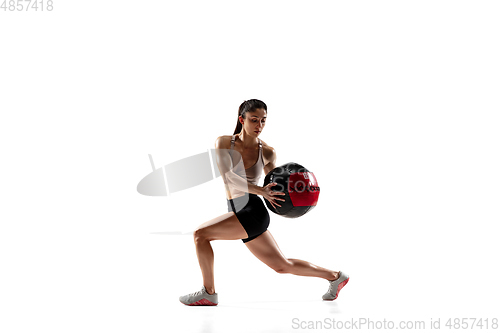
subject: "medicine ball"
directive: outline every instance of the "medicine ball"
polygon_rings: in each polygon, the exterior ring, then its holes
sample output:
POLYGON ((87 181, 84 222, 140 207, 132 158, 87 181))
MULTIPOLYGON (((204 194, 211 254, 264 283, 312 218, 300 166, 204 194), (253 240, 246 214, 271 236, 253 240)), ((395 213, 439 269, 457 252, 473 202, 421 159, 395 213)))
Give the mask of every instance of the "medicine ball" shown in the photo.
POLYGON ((316 206, 319 197, 320 189, 314 174, 300 164, 290 162, 281 166, 275 168, 267 174, 264 180, 264 186, 270 183, 278 183, 270 189, 273 191, 280 192, 284 192, 286 195, 277 195, 276 198, 282 198, 286 201, 275 200, 281 207, 274 208, 268 200, 264 198, 267 208, 277 214, 289 218, 296 218, 305 214, 316 206))

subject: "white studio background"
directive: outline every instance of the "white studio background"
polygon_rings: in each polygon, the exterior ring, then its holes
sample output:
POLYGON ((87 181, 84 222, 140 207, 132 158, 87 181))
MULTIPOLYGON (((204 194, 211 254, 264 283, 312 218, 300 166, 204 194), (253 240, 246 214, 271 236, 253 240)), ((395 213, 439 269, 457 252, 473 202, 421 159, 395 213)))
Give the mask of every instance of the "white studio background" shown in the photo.
POLYGON ((228 310, 226 320, 256 332, 258 325, 272 325, 275 332, 290 329, 291 314, 300 315, 300 307, 276 312, 280 320, 244 323, 251 301, 303 301, 304 307, 319 303, 329 315, 419 319, 431 317, 484 317, 497 315, 499 292, 498 241, 500 168, 499 147, 500 4, 495 1, 246 1, 54 1, 53 11, 0 11, 1 208, 0 223, 0 331, 5 332, 89 332, 167 332, 225 328, 222 316, 196 317, 197 310, 178 303, 178 296, 198 290, 203 283, 191 235, 167 235, 167 231, 190 231, 200 224, 228 211, 221 178, 167 197, 147 197, 136 192, 137 183, 152 170, 148 154, 153 156, 156 167, 214 148, 217 136, 233 134, 239 105, 246 99, 259 98, 268 105, 268 122, 260 138, 277 149, 278 165, 294 161, 314 171, 322 191, 316 208, 302 218, 291 220, 272 214, 270 229, 285 255, 351 274, 351 280, 335 302, 320 302, 328 284, 319 279, 278 274, 254 258, 241 241, 214 241, 215 281, 221 304, 240 304, 228 310))

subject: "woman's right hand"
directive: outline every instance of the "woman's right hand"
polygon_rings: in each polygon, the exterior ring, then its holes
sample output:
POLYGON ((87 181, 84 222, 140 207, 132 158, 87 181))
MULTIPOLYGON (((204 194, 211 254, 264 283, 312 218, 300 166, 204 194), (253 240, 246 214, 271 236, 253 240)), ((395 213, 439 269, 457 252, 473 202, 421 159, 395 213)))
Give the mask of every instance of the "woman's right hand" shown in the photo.
POLYGON ((271 190, 271 186, 272 187, 277 185, 277 183, 269 183, 264 187, 262 188, 262 192, 261 194, 266 200, 270 202, 272 206, 276 209, 275 205, 282 207, 275 201, 278 200, 285 201, 285 199, 277 197, 279 195, 285 195, 285 193, 283 192, 278 192, 271 190))

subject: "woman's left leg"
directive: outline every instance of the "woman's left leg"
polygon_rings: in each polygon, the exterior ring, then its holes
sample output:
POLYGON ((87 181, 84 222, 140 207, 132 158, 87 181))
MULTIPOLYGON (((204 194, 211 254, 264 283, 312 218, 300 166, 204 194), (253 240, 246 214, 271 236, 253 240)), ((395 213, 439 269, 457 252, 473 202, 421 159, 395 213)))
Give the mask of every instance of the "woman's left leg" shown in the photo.
POLYGON ((245 244, 256 257, 278 273, 288 273, 303 276, 310 276, 323 278, 327 280, 336 280, 339 275, 337 271, 333 271, 313 264, 303 260, 297 259, 286 258, 280 250, 269 230, 266 230, 265 232, 254 239, 245 243, 245 244))

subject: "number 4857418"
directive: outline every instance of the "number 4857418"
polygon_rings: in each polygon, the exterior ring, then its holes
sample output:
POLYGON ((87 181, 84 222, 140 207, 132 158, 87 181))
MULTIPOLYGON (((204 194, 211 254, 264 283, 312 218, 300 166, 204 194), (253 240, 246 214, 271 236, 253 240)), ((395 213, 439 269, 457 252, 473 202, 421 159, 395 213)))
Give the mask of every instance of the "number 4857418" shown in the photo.
POLYGON ((0 10, 9 11, 53 11, 53 0, 3 0, 0 6, 0 10))

